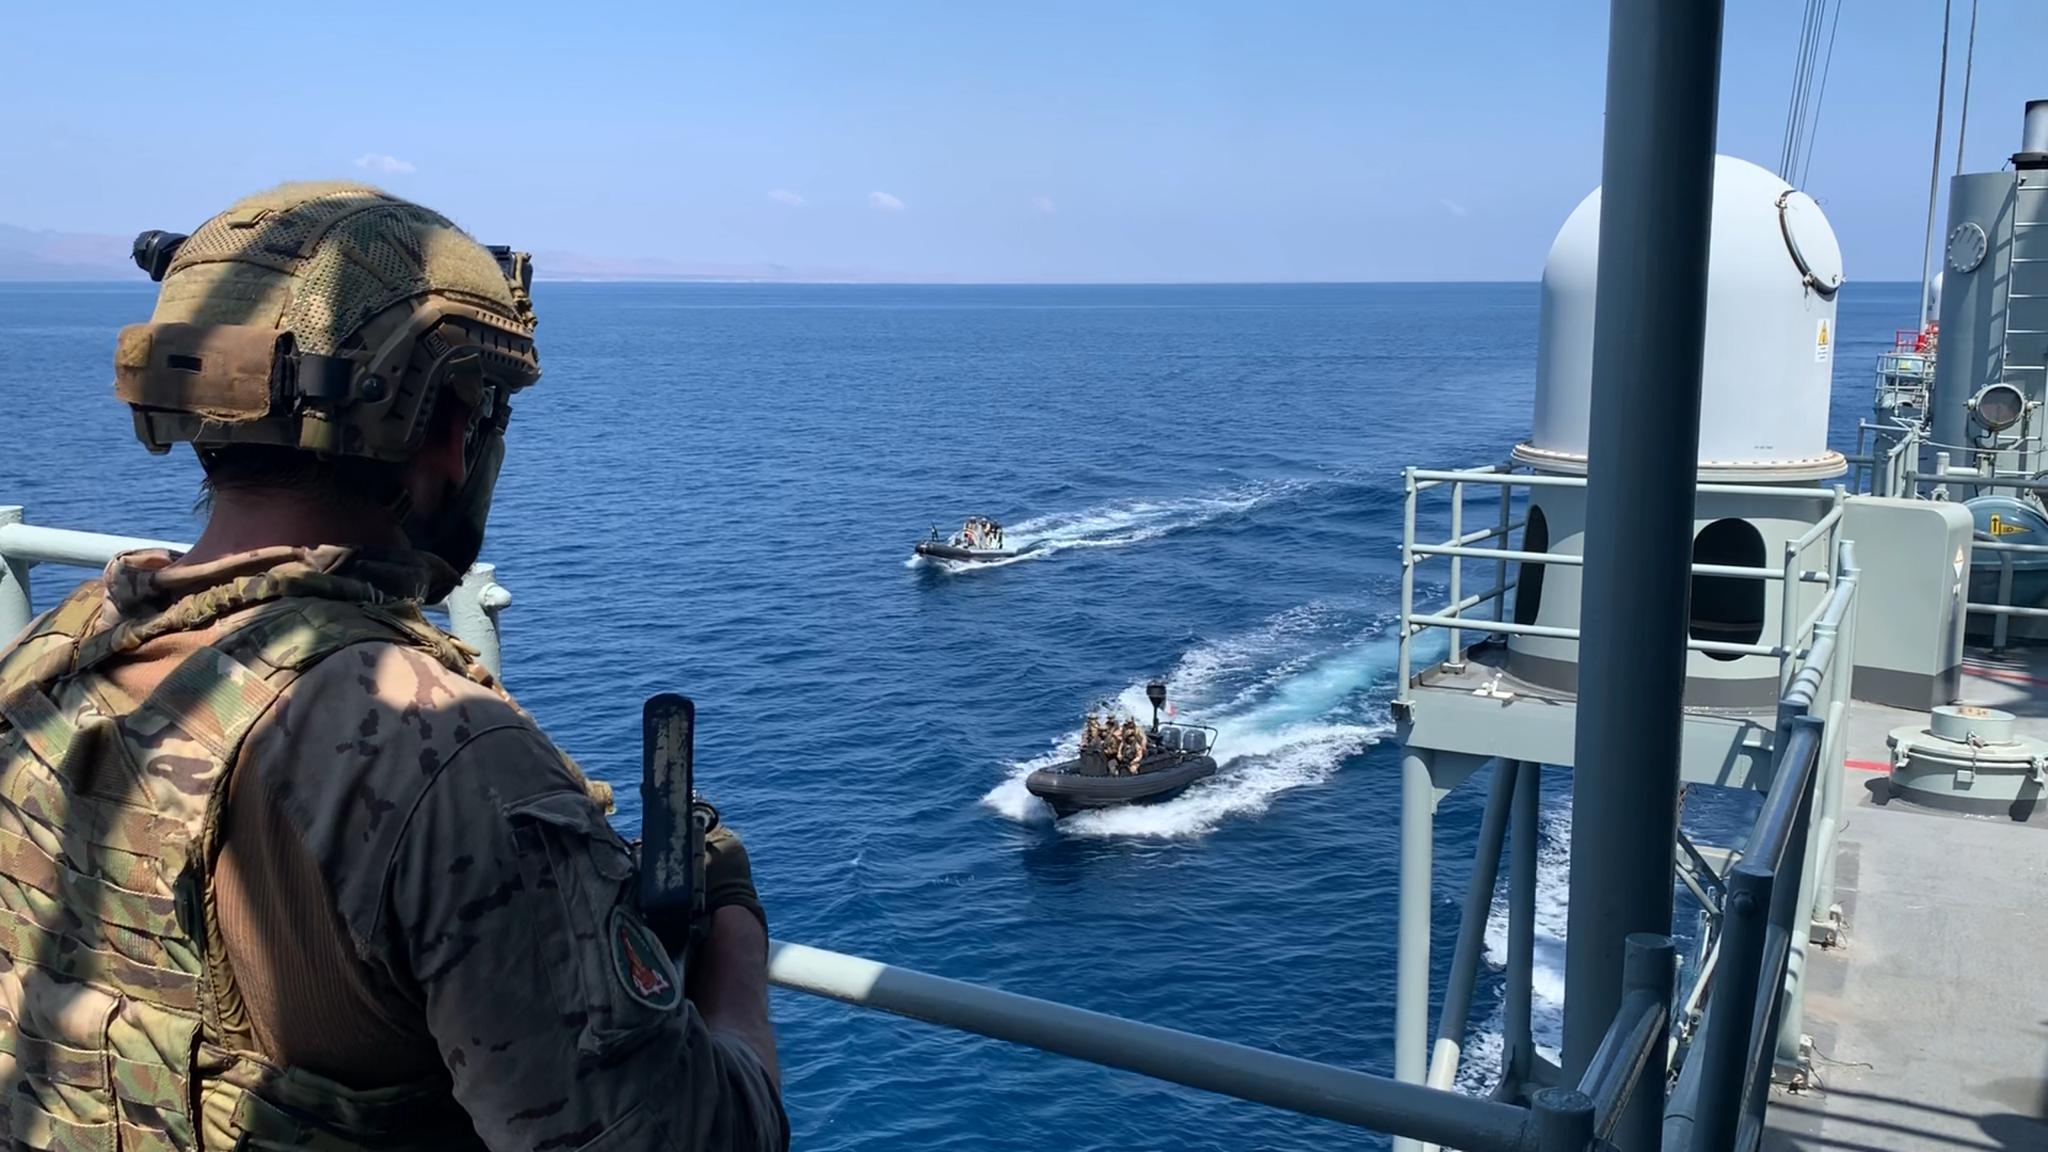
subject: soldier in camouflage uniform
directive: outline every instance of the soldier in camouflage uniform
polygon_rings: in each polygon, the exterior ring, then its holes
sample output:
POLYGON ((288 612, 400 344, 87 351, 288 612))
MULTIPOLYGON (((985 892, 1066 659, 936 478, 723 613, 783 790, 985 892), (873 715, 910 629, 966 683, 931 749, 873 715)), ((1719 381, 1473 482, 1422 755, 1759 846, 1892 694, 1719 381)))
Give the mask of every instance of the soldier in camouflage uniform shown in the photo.
POLYGON ((289 185, 239 202, 182 243, 161 234, 137 253, 163 285, 152 322, 120 333, 115 386, 152 451, 191 442, 207 470, 212 516, 190 553, 127 553, 0 653, 0 1144, 10 1149, 176 1152, 198 1148, 593 1150, 787 1148, 765 992, 766 924, 739 840, 723 830, 707 846, 708 933, 693 956, 687 995, 669 951, 634 907, 636 859, 607 821, 592 786, 463 647, 421 617, 475 559, 502 450, 508 397, 539 377, 524 255, 483 248, 437 214, 360 185, 289 185))
POLYGON ((1120 734, 1121 754, 1127 774, 1137 775, 1146 753, 1147 740, 1144 732, 1133 718, 1125 718, 1120 734))

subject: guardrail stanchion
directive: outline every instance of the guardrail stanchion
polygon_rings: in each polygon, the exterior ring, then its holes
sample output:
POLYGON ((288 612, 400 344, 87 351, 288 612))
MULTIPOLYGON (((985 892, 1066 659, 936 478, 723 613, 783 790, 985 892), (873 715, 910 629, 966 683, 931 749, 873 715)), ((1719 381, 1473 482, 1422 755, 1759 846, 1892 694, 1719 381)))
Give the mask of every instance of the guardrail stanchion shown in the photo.
MULTIPOLYGON (((1997 603, 2002 607, 2012 607, 2013 562, 2011 551, 2001 550, 1997 553, 2001 566, 1997 603)), ((1998 613, 1993 615, 1993 654, 2003 654, 2007 643, 2010 614, 1998 613)))
MULTIPOLYGON (((1464 482, 1456 481, 1451 486, 1451 539, 1454 544, 1463 545, 1463 514, 1464 482)), ((1450 557, 1449 589, 1450 614, 1454 619, 1461 616, 1460 603, 1462 596, 1462 556, 1454 555, 1450 557)), ((1455 624, 1449 630, 1448 666, 1455 670, 1463 667, 1461 631, 1455 624)))
POLYGON ((1798 638, 1796 621, 1798 614, 1797 605, 1799 549, 1793 544, 1787 543, 1785 554, 1781 595, 1780 645, 1784 652, 1779 659, 1779 696, 1783 695, 1790 687, 1798 638))
POLYGON ((1547 1088, 1536 1093, 1533 1102, 1538 1152, 1586 1152, 1592 1147, 1594 1124, 1594 1107, 1591 1099, 1576 1089, 1547 1088))
POLYGON ((1415 469, 1411 467, 1404 470, 1404 525, 1401 549, 1401 617, 1398 650, 1398 679, 1395 691, 1397 700, 1405 700, 1410 690, 1412 652, 1410 620, 1414 614, 1414 569, 1416 557, 1413 551, 1417 513, 1417 491, 1415 469))
POLYGON ((1625 943, 1624 978, 1624 1004, 1631 993, 1649 993, 1661 1007, 1662 1022, 1650 1038, 1641 1071, 1637 1075, 1629 1092, 1651 1094, 1658 1107, 1644 1112, 1646 1128, 1640 1132, 1623 1135, 1625 1145, 1650 1149, 1657 1146, 1670 1074, 1670 1036, 1676 1026, 1674 1015, 1676 998, 1677 956, 1671 937, 1640 933, 1631 935, 1625 943))
POLYGON ((498 613, 511 603, 511 593, 495 581, 495 564, 478 562, 472 566, 443 603, 449 615, 451 634, 478 652, 478 661, 494 676, 502 677, 500 635, 497 620, 498 613))
MULTIPOLYGON (((1510 547, 1512 483, 1502 483, 1497 486, 1499 497, 1499 511, 1495 546, 1497 550, 1506 550, 1510 547)), ((1493 618, 1496 624, 1504 619, 1504 608, 1507 583, 1507 561, 1503 558, 1496 560, 1496 579, 1494 583, 1493 618)), ((1505 473, 1507 469, 1503 466, 1500 470, 1505 473)))
MULTIPOLYGON (((33 617, 29 572, 31 565, 26 559, 18 559, 8 554, 4 547, 0 547, 0 644, 4 644, 27 627, 33 617)), ((4 536, 5 527, 23 522, 24 510, 21 506, 0 506, 0 536, 4 536)))

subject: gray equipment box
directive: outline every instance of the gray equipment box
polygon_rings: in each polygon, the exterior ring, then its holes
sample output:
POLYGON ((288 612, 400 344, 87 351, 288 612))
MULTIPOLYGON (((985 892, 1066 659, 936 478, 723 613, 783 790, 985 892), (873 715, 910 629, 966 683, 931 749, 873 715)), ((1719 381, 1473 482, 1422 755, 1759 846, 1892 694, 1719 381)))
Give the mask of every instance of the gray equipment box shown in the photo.
POLYGON ((1965 618, 1965 591, 1970 564, 1973 521, 1970 511, 1958 503, 1859 496, 1846 501, 1842 536, 1853 541, 1860 572, 1856 601, 1855 672, 1852 694, 1855 699, 1924 711, 1953 702, 1960 697, 1965 618))

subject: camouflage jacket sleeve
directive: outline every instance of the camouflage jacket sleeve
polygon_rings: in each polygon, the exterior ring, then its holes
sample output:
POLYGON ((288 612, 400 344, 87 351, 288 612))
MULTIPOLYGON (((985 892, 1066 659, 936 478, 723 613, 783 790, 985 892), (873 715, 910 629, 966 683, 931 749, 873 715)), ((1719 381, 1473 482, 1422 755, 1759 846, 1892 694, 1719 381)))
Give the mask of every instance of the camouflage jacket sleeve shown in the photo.
POLYGON ((479 732, 452 755, 420 797, 397 844, 386 890, 386 924, 402 977, 417 987, 429 1029, 453 1078, 453 1092, 490 1148, 507 1152, 565 1152, 576 1149, 783 1149, 789 1135, 776 1090, 745 1046, 713 1034, 683 995, 677 973, 633 908, 634 864, 629 850, 545 738, 523 722, 479 732))

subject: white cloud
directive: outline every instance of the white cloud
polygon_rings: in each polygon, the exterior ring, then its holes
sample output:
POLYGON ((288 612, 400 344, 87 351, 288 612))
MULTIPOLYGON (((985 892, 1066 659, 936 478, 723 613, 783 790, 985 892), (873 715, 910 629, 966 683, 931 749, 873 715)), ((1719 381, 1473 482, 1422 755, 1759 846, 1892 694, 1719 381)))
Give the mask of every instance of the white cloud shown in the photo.
POLYGON ((354 162, 357 167, 381 174, 392 175, 409 174, 415 172, 415 166, 409 162, 388 154, 368 153, 357 158, 354 162))
POLYGON ((881 191, 872 191, 869 196, 869 201, 872 207, 878 210, 892 212, 905 210, 905 204, 901 199, 887 192, 881 191))
POLYGON ((1440 204, 1453 215, 1461 218, 1468 216, 1468 210, 1462 205, 1449 199, 1441 199, 1440 204))
POLYGON ((1056 207, 1052 199, 1046 196, 1041 195, 1033 198, 1032 203, 1037 210, 1044 214, 1052 214, 1056 213, 1056 207))
POLYGON ((767 191, 767 196, 770 200, 793 208, 802 207, 806 202, 802 195, 792 190, 778 188, 767 191))

